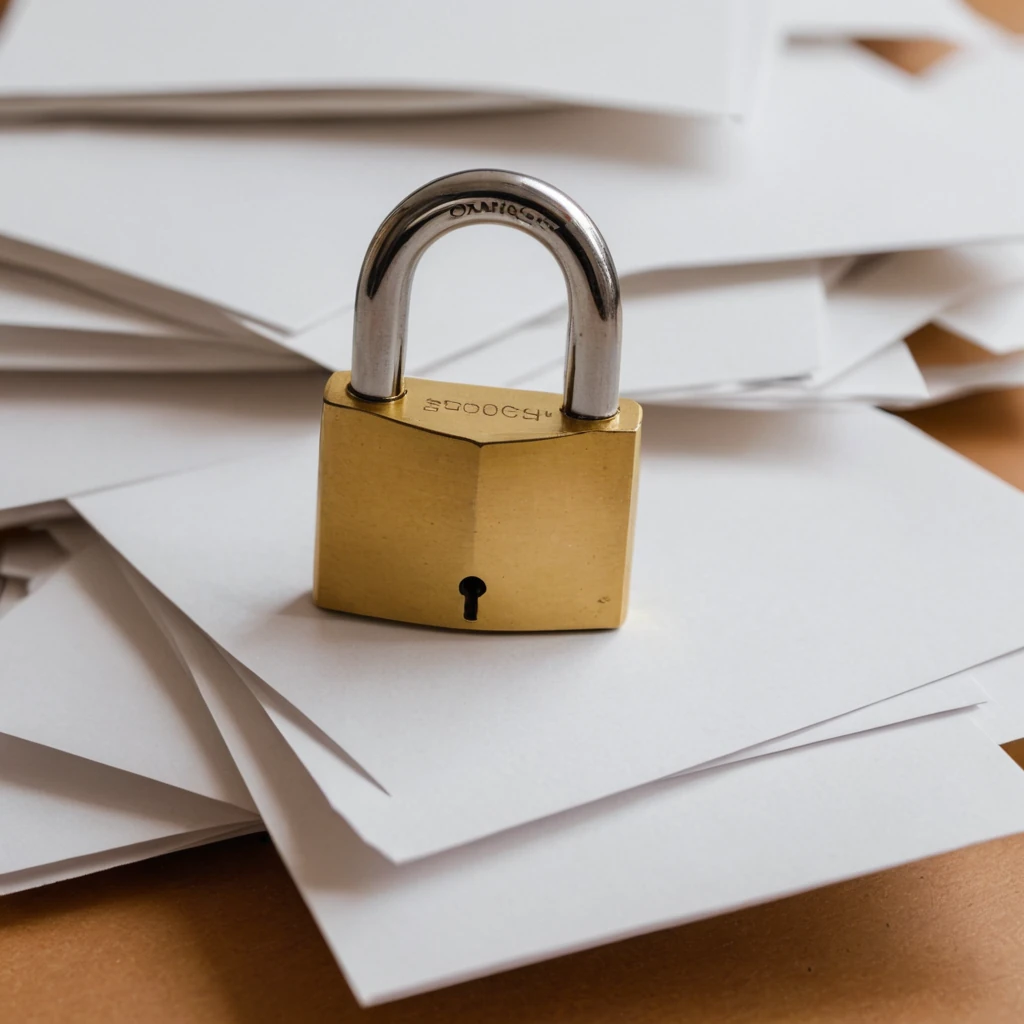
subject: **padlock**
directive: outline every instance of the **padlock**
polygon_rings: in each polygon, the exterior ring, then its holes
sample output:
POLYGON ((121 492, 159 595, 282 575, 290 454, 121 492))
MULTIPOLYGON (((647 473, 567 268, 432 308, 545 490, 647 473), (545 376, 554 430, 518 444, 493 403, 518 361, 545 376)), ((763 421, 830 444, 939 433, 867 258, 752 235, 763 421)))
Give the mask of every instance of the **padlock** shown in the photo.
POLYGON ((619 399, 621 305, 618 279, 607 245, 593 222, 571 199, 547 183, 513 172, 476 169, 439 178, 411 194, 385 219, 372 241, 361 269, 356 300, 351 371, 334 373, 326 385, 322 417, 313 600, 322 607, 366 616, 450 628, 492 631, 540 631, 615 628, 623 623, 627 610, 642 414, 638 403, 619 399), (419 259, 432 242, 450 230, 474 223, 503 223, 527 232, 553 252, 566 278, 569 306, 564 395, 403 377, 411 278, 419 259))

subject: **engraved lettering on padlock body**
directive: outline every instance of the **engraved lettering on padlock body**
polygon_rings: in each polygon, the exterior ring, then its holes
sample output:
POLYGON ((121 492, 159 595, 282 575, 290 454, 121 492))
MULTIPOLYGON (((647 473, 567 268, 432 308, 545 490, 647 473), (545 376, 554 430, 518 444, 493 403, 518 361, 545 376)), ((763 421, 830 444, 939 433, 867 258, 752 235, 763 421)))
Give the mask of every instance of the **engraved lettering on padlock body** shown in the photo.
MULTIPOLYGON (((573 258, 592 280, 583 299, 569 276, 570 348, 573 329, 600 348, 602 332, 616 363, 602 379, 616 381, 613 395, 592 385, 603 377, 598 361, 586 387, 580 389, 568 361, 565 395, 404 378, 400 371, 404 342, 405 307, 357 320, 352 373, 334 373, 325 390, 322 421, 314 598, 322 607, 376 617, 450 628, 492 631, 530 631, 614 628, 623 622, 627 609, 639 459, 641 406, 618 398, 618 284, 607 251, 587 244, 573 258), (366 396, 352 382, 358 357, 390 347, 398 323, 397 373, 387 357, 379 364, 382 394, 366 396), (593 294, 612 295, 611 327, 603 327, 581 308, 601 316, 593 294), (573 396, 586 408, 610 414, 595 419, 568 413, 573 396)), ((420 201, 434 211, 439 191, 445 198, 444 212, 465 207, 454 219, 463 222, 486 215, 480 196, 499 176, 502 194, 513 192, 521 176, 500 172, 471 172, 451 176, 469 195, 434 182, 398 207, 405 219, 420 201)), ((381 238, 395 222, 395 213, 384 224, 367 256, 363 274, 379 260, 381 238)), ((588 219, 573 232, 572 241, 599 235, 588 219)), ((558 215, 548 204, 544 217, 553 224, 532 231, 558 231, 558 215)), ((408 303, 408 279, 399 288, 399 304, 408 303)), ((578 354, 585 365, 592 350, 586 341, 578 354)), ((513 202, 515 217, 521 216, 522 202, 513 202)), ((541 184, 528 181, 527 196, 541 184)), ((572 207, 573 218, 586 216, 572 207)))

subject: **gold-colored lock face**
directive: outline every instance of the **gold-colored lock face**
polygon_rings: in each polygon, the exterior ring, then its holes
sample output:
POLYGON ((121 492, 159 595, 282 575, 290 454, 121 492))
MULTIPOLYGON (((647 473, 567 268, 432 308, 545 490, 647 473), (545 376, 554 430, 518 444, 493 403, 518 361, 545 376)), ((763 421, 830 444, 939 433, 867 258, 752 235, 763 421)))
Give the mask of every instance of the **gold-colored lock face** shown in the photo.
POLYGON ((561 395, 405 378, 405 396, 387 403, 356 399, 349 389, 350 373, 334 373, 325 390, 322 422, 314 599, 322 607, 370 616, 451 628, 502 631, 617 628, 626 616, 640 442, 641 408, 636 402, 622 399, 617 416, 597 422, 564 415, 561 395))

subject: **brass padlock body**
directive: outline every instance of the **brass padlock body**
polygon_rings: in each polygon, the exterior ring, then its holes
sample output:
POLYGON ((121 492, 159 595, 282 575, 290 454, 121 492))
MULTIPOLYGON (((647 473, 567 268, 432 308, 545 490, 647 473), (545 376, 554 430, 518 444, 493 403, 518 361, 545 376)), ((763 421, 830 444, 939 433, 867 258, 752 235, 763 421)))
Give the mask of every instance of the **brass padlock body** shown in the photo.
POLYGON ((387 619, 445 627, 491 631, 529 631, 617 628, 627 611, 642 413, 638 403, 623 399, 616 417, 592 422, 563 414, 561 395, 406 378, 404 397, 384 403, 356 398, 349 389, 350 373, 340 372, 331 376, 325 391, 321 432, 314 600, 322 607, 387 619), (473 618, 466 618, 469 603, 459 584, 473 576, 485 584, 473 618))

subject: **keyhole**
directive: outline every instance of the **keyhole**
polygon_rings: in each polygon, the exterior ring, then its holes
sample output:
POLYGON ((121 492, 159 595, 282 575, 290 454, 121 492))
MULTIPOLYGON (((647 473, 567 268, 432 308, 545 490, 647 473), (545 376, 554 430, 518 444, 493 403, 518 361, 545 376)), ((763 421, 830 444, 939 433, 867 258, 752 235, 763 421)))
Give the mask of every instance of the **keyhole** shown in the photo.
POLYGON ((478 616, 478 600, 487 590, 486 585, 483 580, 475 576, 466 576, 459 584, 459 592, 464 598, 464 619, 471 621, 476 621, 478 616))

